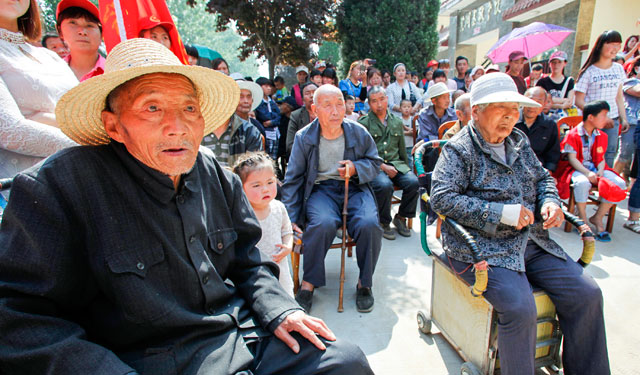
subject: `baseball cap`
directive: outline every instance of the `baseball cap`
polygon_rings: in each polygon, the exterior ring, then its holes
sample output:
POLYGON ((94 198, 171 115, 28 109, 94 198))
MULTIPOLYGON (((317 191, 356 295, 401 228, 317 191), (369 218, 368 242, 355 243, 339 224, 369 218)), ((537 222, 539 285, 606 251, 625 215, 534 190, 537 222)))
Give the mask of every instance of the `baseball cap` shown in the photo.
POLYGON ((63 0, 57 5, 56 12, 56 19, 58 19, 60 13, 66 9, 72 7, 78 7, 83 9, 87 11, 93 15, 96 19, 100 20, 99 10, 95 5, 88 0, 63 0))
POLYGON ((514 51, 509 54, 509 61, 519 60, 517 59, 524 58, 526 61, 527 59, 527 58, 524 53, 525 52, 519 51, 514 51))
POLYGON ((439 82, 430 86, 427 91, 427 97, 430 99, 444 94, 448 94, 452 92, 452 90, 449 90, 447 86, 443 82, 439 82))
POLYGON ((308 76, 309 72, 309 71, 307 67, 302 65, 296 68, 296 75, 300 72, 305 72, 308 76))
POLYGON ((315 63, 314 68, 316 69, 323 68, 321 67, 326 67, 326 62, 323 60, 319 60, 315 63))
POLYGON ((562 51, 557 51, 553 53, 549 59, 549 61, 556 60, 568 61, 568 58, 566 52, 562 51))
POLYGON ((436 60, 432 60, 427 64, 427 68, 431 67, 435 67, 438 66, 438 61, 436 60))
POLYGON ((523 95, 519 94, 515 83, 509 75, 499 72, 490 74, 486 74, 474 81, 471 90, 471 106, 482 104, 499 103, 510 103, 514 102, 526 107, 540 107, 540 104, 523 95))
POLYGON ((138 22, 139 34, 143 30, 147 30, 152 29, 157 26, 163 27, 167 33, 173 29, 174 25, 170 22, 164 22, 159 19, 156 15, 153 15, 140 18, 138 22))

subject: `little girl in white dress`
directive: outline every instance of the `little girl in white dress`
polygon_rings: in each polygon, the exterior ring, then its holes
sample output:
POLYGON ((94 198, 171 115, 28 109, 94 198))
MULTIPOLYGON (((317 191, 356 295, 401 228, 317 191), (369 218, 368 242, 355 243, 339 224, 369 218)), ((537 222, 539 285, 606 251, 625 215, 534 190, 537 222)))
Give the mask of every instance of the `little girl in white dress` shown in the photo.
POLYGON ((273 260, 280 268, 279 280, 282 287, 293 297, 293 282, 287 256, 292 252, 293 238, 292 226, 285 207, 281 202, 275 199, 277 192, 277 180, 274 169, 273 161, 265 152, 250 152, 239 157, 233 169, 234 173, 238 174, 242 182, 245 193, 259 221, 262 231, 262 236, 257 245, 258 249, 267 255, 271 256, 273 260))

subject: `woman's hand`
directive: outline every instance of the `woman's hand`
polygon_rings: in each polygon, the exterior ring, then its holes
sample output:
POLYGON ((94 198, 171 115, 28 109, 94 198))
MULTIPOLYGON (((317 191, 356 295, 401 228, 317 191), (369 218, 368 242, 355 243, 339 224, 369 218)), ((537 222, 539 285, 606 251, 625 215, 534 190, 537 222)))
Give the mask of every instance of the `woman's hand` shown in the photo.
POLYGON ((534 223, 534 215, 532 211, 527 208, 523 205, 521 207, 520 215, 518 220, 518 224, 516 227, 517 231, 525 227, 534 223))
POLYGON ((544 229, 549 229, 555 227, 559 227, 564 220, 564 215, 561 208, 557 204, 553 203, 547 203, 542 207, 541 211, 541 215, 544 221, 543 226, 544 229))

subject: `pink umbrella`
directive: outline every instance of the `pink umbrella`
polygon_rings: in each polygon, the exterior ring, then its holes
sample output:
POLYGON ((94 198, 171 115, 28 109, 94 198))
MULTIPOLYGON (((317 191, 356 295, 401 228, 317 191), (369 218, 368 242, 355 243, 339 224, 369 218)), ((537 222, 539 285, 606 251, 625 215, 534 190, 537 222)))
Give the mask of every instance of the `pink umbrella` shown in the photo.
POLYGON ((490 49, 486 56, 494 63, 508 62, 508 57, 511 52, 516 51, 522 51, 528 59, 561 44, 574 30, 555 25, 538 22, 534 22, 526 26, 514 29, 508 34, 504 36, 494 45, 490 49))

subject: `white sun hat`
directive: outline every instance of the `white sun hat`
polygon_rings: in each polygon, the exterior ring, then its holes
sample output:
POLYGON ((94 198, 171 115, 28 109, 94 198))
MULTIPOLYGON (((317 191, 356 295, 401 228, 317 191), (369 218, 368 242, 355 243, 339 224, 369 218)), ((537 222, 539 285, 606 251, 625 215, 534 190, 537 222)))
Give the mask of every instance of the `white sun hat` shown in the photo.
POLYGON ((183 65, 173 53, 161 44, 149 39, 135 38, 121 42, 112 49, 106 60, 104 74, 86 80, 70 90, 58 101, 55 112, 57 122, 60 128, 69 138, 82 145, 97 145, 110 143, 110 139, 105 130, 101 118, 101 113, 106 107, 107 96, 120 85, 135 78, 151 73, 173 73, 182 75, 190 79, 196 90, 205 124, 203 134, 209 134, 221 125, 227 122, 236 109, 239 101, 240 89, 233 79, 221 73, 205 67, 183 65))
POLYGON ((445 94, 449 94, 454 91, 453 90, 449 90, 446 84, 442 82, 440 82, 430 86, 427 91, 427 95, 428 99, 431 99, 438 96, 445 94))
POLYGON ((486 74, 474 81, 471 90, 471 106, 482 104, 499 103, 505 102, 516 103, 526 107, 540 107, 540 104, 520 94, 517 90, 516 84, 510 76, 504 73, 496 72, 497 73, 486 74))
POLYGON ((244 89, 251 91, 253 101, 251 111, 253 111, 259 106, 262 101, 263 97, 263 91, 261 87, 257 83, 250 81, 245 80, 243 76, 239 73, 234 73, 229 76, 236 81, 241 90, 244 89))

